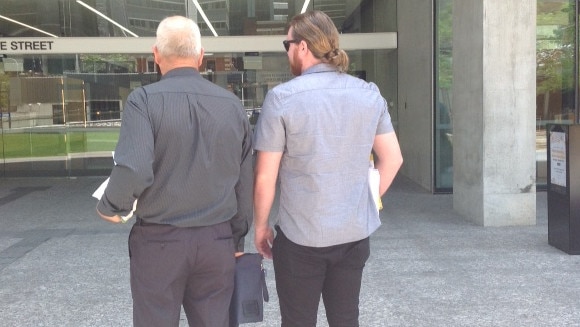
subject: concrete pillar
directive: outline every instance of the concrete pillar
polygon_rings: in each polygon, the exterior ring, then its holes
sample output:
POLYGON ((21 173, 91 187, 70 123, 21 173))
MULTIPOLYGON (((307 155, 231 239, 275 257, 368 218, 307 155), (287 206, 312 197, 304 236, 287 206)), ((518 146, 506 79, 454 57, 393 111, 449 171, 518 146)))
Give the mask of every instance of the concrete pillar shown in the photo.
POLYGON ((531 225, 536 224, 535 153, 536 23, 536 0, 463 0, 454 2, 453 13, 453 117, 454 121, 453 140, 453 197, 454 209, 468 219, 480 225, 487 226, 531 225))

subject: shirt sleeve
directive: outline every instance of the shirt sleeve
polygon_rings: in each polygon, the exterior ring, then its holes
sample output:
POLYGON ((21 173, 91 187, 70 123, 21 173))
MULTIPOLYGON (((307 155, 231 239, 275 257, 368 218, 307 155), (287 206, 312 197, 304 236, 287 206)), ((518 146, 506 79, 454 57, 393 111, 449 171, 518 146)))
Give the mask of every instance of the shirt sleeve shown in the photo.
POLYGON ((147 187, 153 183, 154 140, 153 129, 148 117, 146 95, 144 88, 138 88, 129 95, 122 116, 122 123, 119 137, 114 156, 115 165, 112 170, 109 183, 101 199, 97 205, 98 211, 108 216, 119 215, 127 215, 132 209, 133 203, 147 187))
POLYGON ((393 128, 391 117, 388 110, 388 106, 387 101, 383 98, 381 97, 382 101, 381 110, 379 120, 377 127, 376 135, 385 134, 389 133, 394 132, 394 126, 393 128))
POLYGON ((282 114, 282 105, 280 100, 273 89, 272 91, 268 92, 263 104, 261 112, 255 127, 254 136, 254 149, 259 151, 276 152, 283 152, 286 144, 286 133, 284 120, 282 114))
POLYGON ((253 167, 252 144, 251 130, 248 121, 244 120, 245 125, 246 135, 242 143, 242 157, 239 180, 235 186, 235 190, 237 201, 237 213, 230 221, 234 243, 237 252, 244 252, 244 238, 247 234, 253 220, 253 167))

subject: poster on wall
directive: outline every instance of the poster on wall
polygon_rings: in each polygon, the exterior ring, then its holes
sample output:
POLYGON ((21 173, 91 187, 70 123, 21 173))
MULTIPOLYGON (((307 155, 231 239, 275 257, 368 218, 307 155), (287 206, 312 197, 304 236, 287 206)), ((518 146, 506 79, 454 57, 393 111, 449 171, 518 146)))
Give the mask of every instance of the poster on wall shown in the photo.
POLYGON ((551 176, 550 180, 551 184, 561 186, 565 188, 567 185, 566 156, 566 133, 562 132, 558 132, 552 131, 550 134, 550 151, 551 155, 550 170, 551 176))

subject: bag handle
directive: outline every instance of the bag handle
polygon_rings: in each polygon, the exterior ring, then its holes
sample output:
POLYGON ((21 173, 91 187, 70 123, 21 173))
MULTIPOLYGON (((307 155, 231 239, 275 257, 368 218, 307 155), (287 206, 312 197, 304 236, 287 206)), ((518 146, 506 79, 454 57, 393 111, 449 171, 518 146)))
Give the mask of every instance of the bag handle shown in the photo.
POLYGON ((262 288, 263 298, 265 302, 269 302, 269 293, 267 288, 266 279, 266 271, 262 263, 261 266, 261 274, 262 288))

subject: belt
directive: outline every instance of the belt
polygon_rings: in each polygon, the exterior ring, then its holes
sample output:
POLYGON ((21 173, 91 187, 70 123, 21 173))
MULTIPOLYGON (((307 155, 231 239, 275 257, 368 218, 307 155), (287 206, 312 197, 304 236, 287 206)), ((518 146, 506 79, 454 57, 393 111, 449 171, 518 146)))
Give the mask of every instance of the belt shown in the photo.
POLYGON ((136 220, 135 224, 139 226, 170 226, 167 224, 163 224, 147 222, 140 218, 136 218, 136 220))

